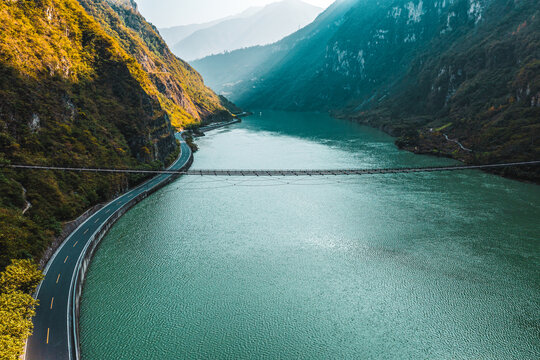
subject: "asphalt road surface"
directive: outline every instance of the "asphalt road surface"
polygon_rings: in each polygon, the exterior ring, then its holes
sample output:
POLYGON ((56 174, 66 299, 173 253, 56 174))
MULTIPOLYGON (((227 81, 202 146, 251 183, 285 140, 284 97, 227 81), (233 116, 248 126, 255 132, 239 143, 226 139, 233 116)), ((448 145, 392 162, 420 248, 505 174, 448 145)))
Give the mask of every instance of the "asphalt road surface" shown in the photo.
MULTIPOLYGON (((133 189, 109 203, 81 224, 64 242, 47 265, 45 277, 37 290, 37 297, 39 304, 33 321, 34 325, 33 335, 28 339, 25 360, 74 360, 73 344, 69 344, 68 336, 70 329, 68 312, 70 311, 68 299, 70 295, 70 289, 76 270, 76 264, 82 252, 94 233, 98 231, 105 223, 108 218, 121 209, 125 204, 138 195, 156 186, 174 175, 168 174, 162 174, 133 189)), ((181 169, 189 160, 191 156, 191 150, 178 133, 176 137, 181 141, 181 156, 169 169, 181 169)))

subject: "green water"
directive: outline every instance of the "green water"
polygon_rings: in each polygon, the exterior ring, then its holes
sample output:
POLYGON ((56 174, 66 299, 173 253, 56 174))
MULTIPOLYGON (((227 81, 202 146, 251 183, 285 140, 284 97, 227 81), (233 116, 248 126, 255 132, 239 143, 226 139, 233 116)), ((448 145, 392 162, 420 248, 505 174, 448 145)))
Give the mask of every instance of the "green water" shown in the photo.
MULTIPOLYGON (((132 359, 539 359, 540 351, 540 187, 513 181, 474 171, 462 172, 314 178, 232 178, 184 177, 139 204, 118 222, 100 246, 91 266, 82 300, 81 327, 82 354, 85 360, 132 359)), ((196 154, 194 168, 349 168, 415 166, 452 163, 448 160, 419 156, 396 150, 391 138, 376 130, 315 114, 264 112, 228 129, 217 130, 198 140, 200 151, 196 154)))

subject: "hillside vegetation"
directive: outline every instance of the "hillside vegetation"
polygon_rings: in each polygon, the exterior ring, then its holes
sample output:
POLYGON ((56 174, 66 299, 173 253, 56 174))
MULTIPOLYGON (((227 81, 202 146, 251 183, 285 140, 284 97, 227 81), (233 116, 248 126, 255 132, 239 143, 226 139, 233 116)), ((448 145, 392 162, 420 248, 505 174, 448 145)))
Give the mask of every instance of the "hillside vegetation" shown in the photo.
MULTIPOLYGON (((15 163, 62 166, 158 168, 171 161, 178 151, 173 126, 180 127, 193 123, 231 116, 220 104, 220 99, 204 85, 201 76, 185 63, 172 55, 153 27, 143 19, 131 2, 55 0, 0 1, 0 122, 0 164, 15 163)), ((14 258, 31 258, 38 260, 55 235, 59 234, 63 222, 74 219, 91 206, 109 199, 142 179, 138 177, 52 172, 22 172, 3 168, 0 173, 0 271, 14 258)))
POLYGON ((162 107, 169 115, 172 125, 179 128, 190 124, 222 118, 226 119, 231 116, 221 105, 220 100, 213 91, 206 87, 200 74, 193 69, 190 65, 175 56, 169 49, 155 27, 146 21, 137 10, 134 2, 106 0, 78 0, 86 11, 96 19, 108 35, 112 36, 127 53, 135 58, 149 78, 162 107))
MULTIPOLYGON (((334 116, 348 118, 380 128, 400 138, 397 144, 412 151, 453 157, 471 163, 535 160, 540 158, 540 88, 538 63, 540 59, 540 2, 532 0, 382 0, 377 2, 365 0, 339 0, 307 27, 272 45, 245 49, 222 55, 209 57, 193 63, 212 87, 244 107, 331 111, 334 116), (466 150, 446 138, 460 142, 466 150)), ((504 169, 506 175, 539 182, 538 168, 504 169)))

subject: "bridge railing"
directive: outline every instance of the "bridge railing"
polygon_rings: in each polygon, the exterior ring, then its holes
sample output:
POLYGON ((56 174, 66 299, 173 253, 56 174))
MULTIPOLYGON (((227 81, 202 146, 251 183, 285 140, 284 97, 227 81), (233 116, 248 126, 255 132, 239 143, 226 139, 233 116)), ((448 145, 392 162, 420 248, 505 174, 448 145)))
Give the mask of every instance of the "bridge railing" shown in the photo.
POLYGON ((10 164, 4 166, 16 169, 27 170, 71 171, 76 172, 117 173, 166 174, 209 176, 320 176, 343 175, 355 175, 378 174, 430 172, 441 171, 452 171, 482 169, 498 168, 522 166, 535 166, 540 165, 540 160, 538 161, 517 162, 496 164, 468 165, 459 165, 420 167, 384 168, 350 169, 210 169, 188 170, 183 169, 177 170, 148 170, 132 169, 110 168, 85 168, 61 167, 20 164, 10 164))

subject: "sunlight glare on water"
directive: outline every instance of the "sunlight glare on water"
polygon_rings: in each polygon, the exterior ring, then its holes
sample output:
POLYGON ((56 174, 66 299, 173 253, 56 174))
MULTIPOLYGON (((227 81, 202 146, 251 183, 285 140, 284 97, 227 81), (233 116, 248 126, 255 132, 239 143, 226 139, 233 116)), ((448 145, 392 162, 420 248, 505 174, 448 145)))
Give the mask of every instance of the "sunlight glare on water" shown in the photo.
MULTIPOLYGON (((137 205, 115 225, 98 250, 89 271, 82 300, 81 319, 81 345, 84 360, 125 359, 364 359, 540 359, 540 238, 540 188, 476 171, 455 172, 344 177, 250 178, 184 177, 137 205)), ((195 154, 194 169, 257 169, 378 168, 449 164, 453 161, 397 151, 392 138, 376 130, 320 114, 264 112, 230 128, 213 131, 197 141, 200 151, 195 154)))

